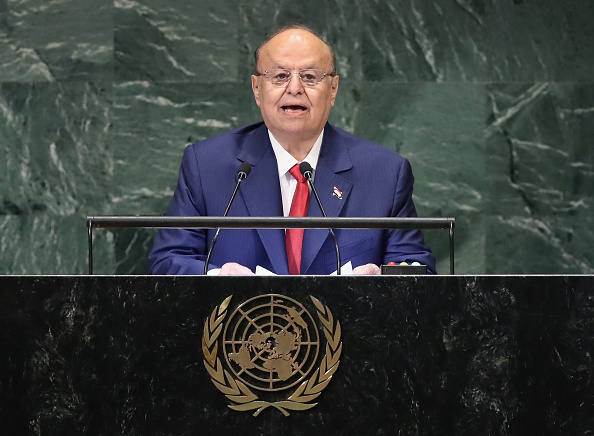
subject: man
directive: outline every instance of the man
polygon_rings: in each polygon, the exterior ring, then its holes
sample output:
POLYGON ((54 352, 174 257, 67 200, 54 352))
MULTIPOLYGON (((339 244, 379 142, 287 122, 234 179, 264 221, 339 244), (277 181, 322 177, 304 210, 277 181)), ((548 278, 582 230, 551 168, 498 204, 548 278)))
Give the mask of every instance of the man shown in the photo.
MULTIPOLYGON (((255 55, 256 74, 252 76, 252 89, 264 121, 205 140, 187 147, 182 160, 178 184, 166 214, 173 216, 222 216, 235 186, 239 164, 247 161, 253 166, 250 174, 241 185, 228 216, 304 216, 321 216, 317 201, 309 202, 309 190, 292 167, 305 160, 313 167, 314 184, 328 216, 410 217, 417 215, 412 199, 413 178, 410 164, 396 152, 354 136, 327 123, 330 111, 335 102, 339 83, 333 50, 309 29, 301 26, 289 26, 274 33, 257 48, 255 55), (304 211, 296 211, 298 202, 304 211)), ((213 267, 221 267, 219 275, 251 275, 258 264, 277 274, 328 274, 336 270, 334 242, 326 229, 310 229, 295 233, 279 229, 223 229, 220 234, 210 261, 213 267)), ((354 274, 379 274, 379 265, 388 262, 417 261, 428 266, 430 272, 435 273, 435 258, 425 245, 422 233, 417 230, 335 229, 343 264, 351 260, 354 274)), ((153 250, 149 257, 151 274, 202 274, 206 255, 214 230, 163 229, 157 234, 153 250)))

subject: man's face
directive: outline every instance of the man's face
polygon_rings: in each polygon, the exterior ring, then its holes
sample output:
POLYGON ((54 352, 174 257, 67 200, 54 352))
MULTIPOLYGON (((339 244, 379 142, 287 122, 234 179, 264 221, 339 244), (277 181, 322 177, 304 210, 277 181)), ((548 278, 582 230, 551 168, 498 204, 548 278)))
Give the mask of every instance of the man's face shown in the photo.
MULTIPOLYGON (((312 143, 319 135, 327 122, 331 108, 334 104, 338 87, 339 77, 326 76, 322 82, 312 87, 301 83, 297 74, 293 74, 289 83, 284 85, 275 85, 262 76, 252 76, 252 86, 256 102, 260 108, 265 124, 277 140, 283 144, 312 143)), ((295 72, 305 69, 317 69, 329 74, 332 68, 332 60, 329 48, 319 39, 307 31, 295 29, 280 33, 262 47, 257 68, 260 73, 269 70, 279 68, 295 72)))

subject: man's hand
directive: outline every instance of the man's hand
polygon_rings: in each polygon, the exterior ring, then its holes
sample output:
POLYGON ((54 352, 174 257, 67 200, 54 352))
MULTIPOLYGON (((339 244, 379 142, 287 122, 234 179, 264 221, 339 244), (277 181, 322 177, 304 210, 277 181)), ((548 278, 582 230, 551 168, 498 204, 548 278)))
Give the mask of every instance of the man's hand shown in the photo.
POLYGON ((374 264, 370 263, 368 264, 362 265, 354 268, 353 271, 353 275, 380 275, 381 271, 379 267, 374 264))
POLYGON ((219 276, 238 275, 254 275, 254 273, 248 268, 242 265, 233 262, 229 262, 224 264, 221 268, 220 273, 219 271, 219 276))

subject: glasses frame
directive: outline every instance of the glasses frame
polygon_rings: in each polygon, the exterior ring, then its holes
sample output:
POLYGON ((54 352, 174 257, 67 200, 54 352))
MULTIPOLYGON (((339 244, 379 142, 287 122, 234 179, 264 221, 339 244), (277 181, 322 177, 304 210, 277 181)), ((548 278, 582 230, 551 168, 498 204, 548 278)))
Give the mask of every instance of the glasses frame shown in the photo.
POLYGON ((333 77, 336 75, 332 73, 327 73, 322 70, 317 69, 313 68, 308 68, 293 72, 293 71, 287 69, 279 68, 275 68, 273 69, 264 71, 263 73, 258 73, 258 76, 263 76, 275 86, 284 86, 289 84, 294 74, 298 75, 301 84, 306 86, 313 87, 317 85, 323 81, 326 76, 333 77), (322 73, 322 78, 317 82, 312 84, 304 82, 301 75, 305 71, 314 71, 322 73), (288 78, 286 82, 279 83, 275 83, 266 75, 272 71, 283 71, 288 74, 288 78))

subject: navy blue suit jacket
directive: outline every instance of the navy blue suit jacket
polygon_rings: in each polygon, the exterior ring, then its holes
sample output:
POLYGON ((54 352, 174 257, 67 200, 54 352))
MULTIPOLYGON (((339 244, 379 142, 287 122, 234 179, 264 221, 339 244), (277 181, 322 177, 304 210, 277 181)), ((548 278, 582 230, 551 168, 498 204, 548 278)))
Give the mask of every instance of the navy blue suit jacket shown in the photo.
MULTIPOLYGON (((238 166, 245 160, 253 165, 251 173, 242 183, 228 216, 282 216, 283 212, 276 160, 264 122, 260 122, 187 146, 182 160, 177 187, 166 214, 172 216, 222 216, 236 183, 238 166)), ((327 215, 331 217, 413 217, 417 215, 412 199, 413 177, 410 163, 394 151, 357 137, 327 123, 320 154, 314 177, 314 183, 327 215), (334 187, 342 192, 342 199, 333 194, 334 187)), ((435 272, 435 258, 425 244, 422 232, 417 230, 336 229, 343 264, 351 260, 353 267, 369 263, 380 264, 390 262, 417 261, 428 266, 429 272, 435 272)), ((288 274, 285 240, 285 231, 281 229, 222 229, 211 257, 211 265, 218 268, 227 262, 236 262, 254 270, 258 264, 278 274, 288 274)), ((150 272, 154 274, 202 274, 207 250, 215 230, 161 229, 156 236, 153 250, 149 257, 150 272)), ((302 256, 302 274, 328 274, 336 270, 336 260, 333 240, 326 229, 305 229, 302 256)), ((322 216, 317 203, 313 197, 309 205, 308 216, 322 216)))

